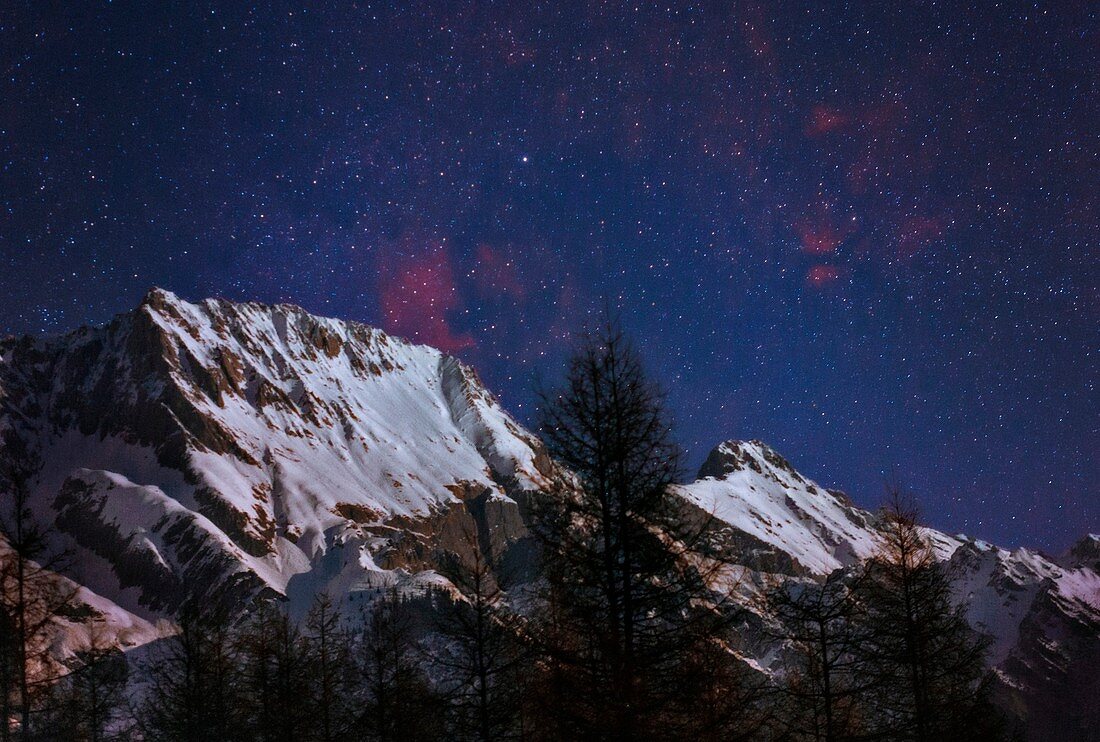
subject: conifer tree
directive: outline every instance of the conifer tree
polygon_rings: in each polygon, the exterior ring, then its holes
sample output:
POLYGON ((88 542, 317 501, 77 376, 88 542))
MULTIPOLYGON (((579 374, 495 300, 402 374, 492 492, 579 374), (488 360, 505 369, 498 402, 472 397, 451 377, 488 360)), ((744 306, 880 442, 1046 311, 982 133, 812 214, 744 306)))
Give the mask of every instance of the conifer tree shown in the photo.
POLYGON ((451 712, 451 738, 482 741, 516 739, 521 734, 522 666, 524 656, 515 627, 515 620, 504 605, 504 593, 474 529, 470 527, 463 532, 461 554, 452 552, 443 559, 442 572, 456 588, 458 595, 445 595, 436 633, 439 646, 433 650, 432 670, 441 675, 445 685, 445 696, 451 712))
POLYGON ((988 700, 989 675, 985 667, 987 642, 971 630, 960 607, 953 606, 950 577, 919 525, 916 510, 906 504, 903 496, 896 488, 882 518, 882 539, 878 552, 867 562, 859 586, 864 628, 860 642, 864 673, 874 685, 873 707, 875 732, 890 739, 929 742, 966 739, 995 739, 999 734, 997 715, 988 700))
POLYGON ((311 715, 309 669, 305 643, 296 625, 280 605, 265 604, 237 631, 235 656, 237 660, 241 690, 242 714, 249 738, 262 742, 297 742, 306 738, 311 733, 315 719, 311 715))
POLYGON ((7 742, 12 738, 11 724, 17 709, 18 667, 20 654, 17 647, 15 622, 4 603, 0 601, 0 740, 7 742))
POLYGON ((218 616, 201 616, 191 607, 183 612, 177 634, 159 642, 144 665, 145 683, 136 715, 139 729, 145 738, 168 742, 204 742, 215 739, 230 742, 244 739, 243 707, 235 642, 225 620, 218 616))
POLYGON ((101 631, 94 627, 83 647, 76 652, 70 673, 61 680, 54 689, 54 706, 48 737, 76 742, 114 742, 128 738, 130 730, 126 695, 128 680, 128 667, 125 655, 108 641, 101 631))
POLYGON ((618 740, 687 736, 698 717, 693 702, 704 695, 697 678, 684 676, 698 653, 722 651, 725 613, 716 607, 708 583, 722 565, 698 557, 706 527, 688 532, 681 502, 672 489, 680 473, 680 451, 673 442, 660 393, 646 377, 639 357, 616 323, 610 322, 583 337, 571 359, 562 389, 542 394, 541 431, 553 457, 576 476, 576 490, 543 499, 535 516, 535 531, 541 541, 546 609, 538 625, 544 673, 539 696, 547 701, 543 722, 553 726, 555 735, 618 740))
POLYGON ((355 713, 354 704, 354 688, 357 675, 351 643, 351 636, 341 610, 326 593, 321 593, 315 599, 306 619, 303 639, 305 644, 309 686, 308 695, 314 718, 313 738, 321 742, 333 742, 344 739, 351 728, 355 713))
POLYGON ((376 742, 414 742, 439 738, 442 733, 442 709, 427 677, 416 661, 417 645, 412 623, 412 615, 405 600, 394 591, 379 601, 365 620, 359 642, 361 654, 360 669, 362 681, 362 691, 356 728, 356 738, 376 742))
POLYGON ((35 519, 30 508, 30 484, 33 472, 30 455, 19 440, 8 436, 4 443, 0 473, 0 619, 10 632, 5 640, 0 640, 0 681, 4 682, 0 704, 6 711, 5 722, 0 727, 0 740, 13 739, 13 731, 6 719, 17 719, 18 739, 31 740, 34 734, 39 702, 58 679, 58 668, 49 653, 51 627, 59 613, 71 602, 76 587, 58 575, 67 564, 67 554, 51 550, 52 530, 35 519))
POLYGON ((772 636, 787 643, 790 649, 782 689, 785 700, 779 722, 791 739, 835 742, 862 738, 870 684, 863 667, 861 652, 863 623, 858 616, 859 605, 853 594, 850 582, 844 570, 836 570, 820 584, 785 581, 766 592, 766 608, 780 626, 772 636))

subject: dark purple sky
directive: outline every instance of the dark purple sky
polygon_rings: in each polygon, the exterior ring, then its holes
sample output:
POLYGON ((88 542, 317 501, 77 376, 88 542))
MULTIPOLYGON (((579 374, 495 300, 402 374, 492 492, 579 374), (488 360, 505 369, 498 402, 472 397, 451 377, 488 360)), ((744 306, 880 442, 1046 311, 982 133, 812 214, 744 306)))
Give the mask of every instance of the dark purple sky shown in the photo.
POLYGON ((932 524, 1002 542, 1061 550, 1085 530, 1099 531, 1097 350, 1100 345, 1098 19, 1094 4, 1069 0, 1047 3, 496 3, 339 3, 248 7, 248 3, 7 3, 0 11, 0 332, 58 332, 126 310, 154 283, 184 295, 296 302, 316 312, 366 321, 457 353, 475 365, 509 408, 528 420, 535 372, 554 375, 573 331, 607 298, 617 305, 671 399, 679 435, 696 463, 723 438, 764 438, 809 475, 874 506, 892 469, 915 491, 932 524))

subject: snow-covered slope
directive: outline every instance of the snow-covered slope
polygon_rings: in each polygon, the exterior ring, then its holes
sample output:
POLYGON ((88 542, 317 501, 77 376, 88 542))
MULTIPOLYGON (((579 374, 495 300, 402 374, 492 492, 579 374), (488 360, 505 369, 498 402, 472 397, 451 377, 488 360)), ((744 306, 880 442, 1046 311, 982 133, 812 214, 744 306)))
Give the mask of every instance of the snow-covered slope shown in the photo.
MULTIPOLYGON (((156 636, 155 621, 173 616, 190 600, 239 612, 258 599, 285 599, 298 611, 322 588, 341 596, 396 583, 414 588, 442 580, 433 570, 443 552, 460 550, 471 532, 500 559, 526 559, 526 505, 530 494, 569 486, 537 441, 501 408, 470 368, 437 350, 405 342, 370 327, 310 315, 298 307, 207 301, 192 304, 162 290, 152 290, 137 308, 106 325, 45 339, 0 340, 0 458, 20 458, 34 468, 30 483, 36 516, 56 526, 58 546, 71 550, 90 619, 67 627, 64 636, 78 636, 96 622, 111 624, 120 644, 137 644, 156 636)), ((1093 687, 1100 672, 1100 537, 1089 536, 1057 560, 1026 549, 1007 551, 982 542, 927 529, 926 534, 957 577, 957 596, 974 626, 994 638, 993 658, 1006 687, 1040 710, 1044 699, 1093 687)), ((728 441, 712 451, 695 482, 679 487, 687 517, 708 517, 751 584, 774 579, 810 580, 855 565, 875 551, 878 517, 798 473, 785 459, 762 443, 728 441)), ((763 667, 774 654, 762 632, 751 658, 763 667)))
MULTIPOLYGON (((925 528, 925 534, 954 577, 956 601, 965 606, 971 626, 992 638, 990 658, 1005 686, 1030 706, 1030 717, 1045 730, 1081 728, 1100 713, 1096 703, 1080 705, 1075 709, 1086 721, 1068 722, 1063 718, 1044 719, 1052 696, 1079 694, 1083 687, 1100 689, 1100 679, 1082 683, 1080 678, 1100 678, 1100 536, 1089 535, 1057 561, 1030 549, 1005 550, 984 542, 925 528)), ((815 579, 838 569, 853 567, 875 551, 879 539, 875 514, 859 508, 840 492, 828 490, 800 475, 787 461, 763 443, 730 441, 716 447, 702 467, 698 481, 680 488, 681 496, 725 526, 741 563, 758 573, 769 573, 770 579, 815 579)), ((764 645, 760 659, 764 665, 771 648, 764 645)))
MULTIPOLYGON (((52 618, 53 630, 49 632, 51 643, 49 655, 53 660, 63 665, 81 651, 109 646, 119 647, 123 650, 139 647, 171 633, 174 629, 169 622, 152 623, 123 609, 111 600, 98 594, 62 575, 46 570, 59 593, 67 602, 65 608, 52 618)), ((10 558, 10 544, 0 532, 0 563, 10 558)))
POLYGON ((789 570, 798 573, 826 574, 837 568, 850 565, 870 555, 875 550, 875 532, 870 515, 854 507, 842 493, 827 490, 803 477, 772 449, 759 442, 727 441, 713 450, 700 471, 700 480, 680 488, 684 498, 756 542, 757 553, 782 554, 790 558, 789 570))
POLYGON ((344 585, 375 584, 383 571, 395 579, 431 565, 430 532, 457 527, 472 501, 498 503, 477 512, 496 516, 486 527, 515 532, 519 517, 504 506, 531 490, 546 487, 553 470, 538 441, 504 413, 470 368, 430 347, 413 345, 366 326, 315 317, 296 307, 207 301, 193 305, 163 290, 152 290, 137 309, 100 328, 84 329, 58 338, 9 340, 0 345, 1 430, 26 444, 38 469, 33 485, 39 516, 55 520, 70 546, 80 551, 86 584, 149 616, 173 611, 185 598, 216 598, 235 603, 262 595, 288 593, 296 576, 315 589, 340 576, 344 585))

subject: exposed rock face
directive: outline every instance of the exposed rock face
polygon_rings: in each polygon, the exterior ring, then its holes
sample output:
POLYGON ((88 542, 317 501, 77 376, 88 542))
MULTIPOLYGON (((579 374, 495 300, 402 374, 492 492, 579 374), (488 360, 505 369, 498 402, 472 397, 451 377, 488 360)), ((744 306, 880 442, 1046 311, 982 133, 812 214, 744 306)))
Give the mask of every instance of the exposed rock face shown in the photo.
POLYGON ((1076 543, 1069 551, 1058 560, 1060 564, 1069 569, 1086 568, 1100 574, 1100 535, 1089 534, 1076 543))
POLYGON ((1 427, 30 451, 37 469, 34 484, 36 511, 54 522, 85 563, 95 563, 94 588, 149 616, 171 615, 189 598, 241 607, 258 598, 286 595, 300 583, 319 590, 335 579, 342 588, 418 579, 430 571, 439 552, 454 547, 454 533, 474 529, 499 558, 526 535, 515 498, 548 485, 555 472, 540 443, 504 413, 470 368, 432 348, 413 345, 362 325, 315 317, 298 308, 210 301, 192 305, 165 291, 152 290, 137 309, 101 328, 83 329, 58 338, 6 340, 0 346, 1 427), (318 564, 333 569, 332 548, 345 555, 339 572, 320 574, 318 564))
MULTIPOLYGON (((120 644, 134 645, 159 635, 151 621, 173 617, 188 600, 239 611, 259 600, 283 599, 300 612, 320 589, 341 597, 396 584, 411 589, 444 581, 434 570, 446 552, 462 554, 472 537, 508 576, 524 575, 534 560, 527 525, 530 498, 571 486, 536 439, 501 409, 470 368, 434 349, 413 345, 362 325, 315 317, 296 307, 208 301, 190 304, 165 291, 152 290, 138 308, 99 328, 86 328, 57 338, 0 340, 0 457, 29 450, 35 513, 57 525, 61 547, 72 548, 89 620, 113 625, 120 644)), ((1033 733, 1071 738, 1086 724, 1100 723, 1094 697, 1100 666, 1100 537, 1088 536, 1057 561, 1025 549, 1010 551, 928 529, 925 533, 957 577, 957 600, 966 605, 971 624, 994 638, 993 657, 1007 703, 1030 714, 1033 733), (1068 714, 1051 713, 1059 694, 1080 700, 1068 714)), ((877 517, 799 474, 788 461, 763 443, 728 441, 712 450, 695 482, 678 487, 685 517, 704 525, 744 576, 731 587, 748 600, 764 580, 817 580, 835 569, 852 569, 876 550, 877 517)), ((741 650, 765 669, 776 654, 762 627, 769 619, 749 613, 741 650)), ((87 630, 70 621, 66 632, 87 630)))

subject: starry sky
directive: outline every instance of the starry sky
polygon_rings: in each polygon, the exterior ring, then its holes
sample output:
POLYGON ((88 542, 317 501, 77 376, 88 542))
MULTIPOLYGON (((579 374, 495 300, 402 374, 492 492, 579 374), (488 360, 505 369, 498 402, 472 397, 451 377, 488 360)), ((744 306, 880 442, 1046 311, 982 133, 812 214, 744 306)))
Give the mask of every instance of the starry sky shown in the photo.
POLYGON ((533 419, 533 380, 559 374, 572 335, 607 303, 616 308, 662 386, 693 468, 722 439, 759 437, 787 456, 804 473, 870 507, 881 501, 884 481, 896 476, 914 492, 931 524, 1003 543, 1061 551, 1085 531, 1100 531, 1098 351, 1100 347, 1098 15, 1088 2, 710 3, 447 2, 294 4, 87 2, 11 2, 0 7, 0 333, 56 333, 131 309, 152 284, 185 296, 294 302, 318 313, 363 321, 457 354, 469 362, 521 420, 533 419))

